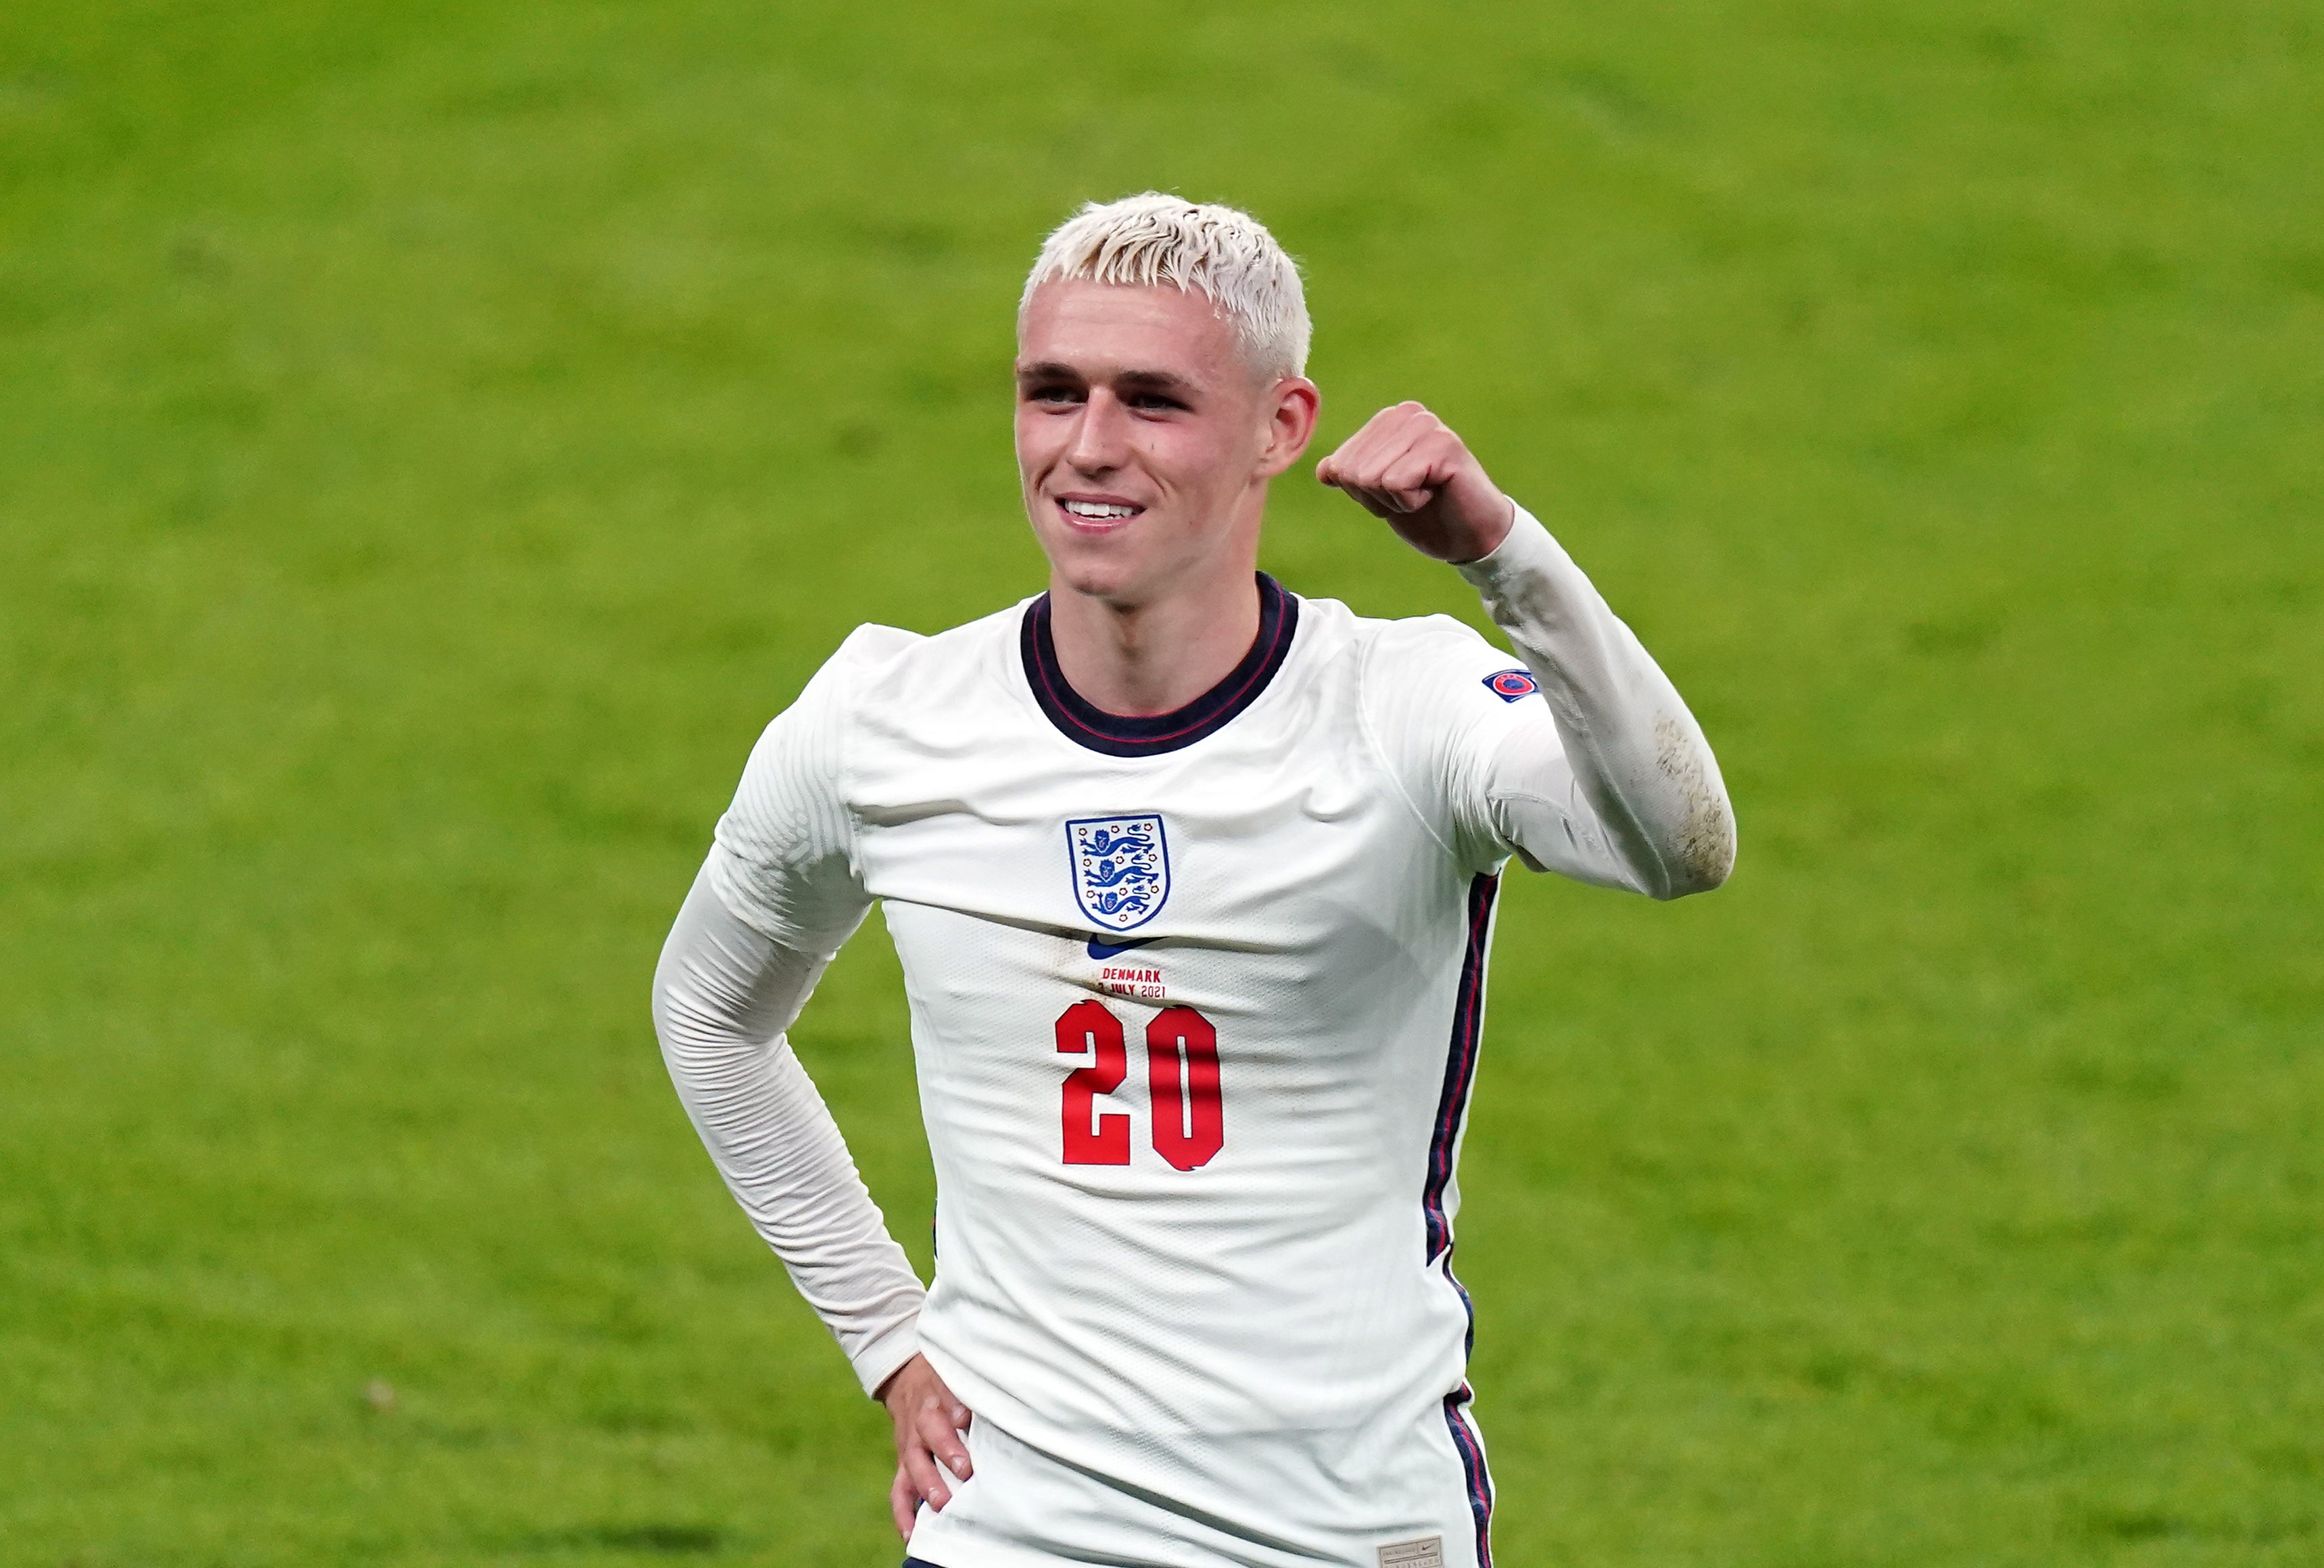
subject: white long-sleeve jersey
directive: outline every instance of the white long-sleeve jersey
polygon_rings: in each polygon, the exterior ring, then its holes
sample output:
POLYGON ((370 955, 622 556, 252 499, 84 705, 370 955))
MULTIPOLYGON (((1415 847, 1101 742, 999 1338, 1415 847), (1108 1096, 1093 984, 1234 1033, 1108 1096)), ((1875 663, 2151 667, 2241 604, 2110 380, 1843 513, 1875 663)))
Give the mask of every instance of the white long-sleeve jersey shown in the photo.
POLYGON ((1465 567, 1523 665, 1452 620, 1372 621, 1261 580, 1261 632, 1243 663, 1195 704, 1160 718, 1111 717, 1081 700, 1058 673, 1044 597, 934 637, 862 627, 765 732, 661 960, 655 1013, 673 1078, 722 1175, 873 1391, 918 1349, 976 1415, 967 1440, 975 1472, 941 1513, 923 1508, 910 1549, 942 1568, 1056 1568, 1096 1562, 1209 1568, 1388 1563, 1488 1568, 1491 1489, 1464 1379, 1471 1313, 1451 1268, 1458 1154, 1477 1058, 1498 872, 1506 860, 1667 898, 1717 884, 1732 861, 1732 820, 1714 759, 1676 690, 1545 530, 1524 513, 1499 550, 1465 567), (827 958, 880 901, 905 971, 922 1109, 938 1185, 936 1276, 926 1296, 858 1177, 834 1123, 782 1038, 827 958))

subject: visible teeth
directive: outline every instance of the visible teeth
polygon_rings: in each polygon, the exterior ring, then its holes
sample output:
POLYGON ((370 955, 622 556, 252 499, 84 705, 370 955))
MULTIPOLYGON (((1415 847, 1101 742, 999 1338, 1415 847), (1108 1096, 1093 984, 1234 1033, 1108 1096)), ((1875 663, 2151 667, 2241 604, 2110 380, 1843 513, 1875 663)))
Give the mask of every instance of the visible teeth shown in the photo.
POLYGON ((1074 515, 1094 520, 1125 518, 1134 515, 1138 509, 1130 505, 1067 500, 1061 503, 1064 509, 1074 515))

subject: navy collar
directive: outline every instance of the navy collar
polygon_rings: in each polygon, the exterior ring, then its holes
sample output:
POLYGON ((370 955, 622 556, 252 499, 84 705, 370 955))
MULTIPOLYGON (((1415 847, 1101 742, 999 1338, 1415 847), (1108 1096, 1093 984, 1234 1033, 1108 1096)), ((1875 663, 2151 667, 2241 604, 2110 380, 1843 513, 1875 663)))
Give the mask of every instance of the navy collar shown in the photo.
POLYGON ((1148 717, 1109 715, 1092 705, 1072 688, 1058 666, 1052 632, 1049 595, 1045 593, 1028 606, 1020 625, 1020 650, 1028 683, 1038 706, 1061 734, 1088 749, 1116 757, 1145 757, 1182 749, 1216 732, 1250 706, 1264 691, 1286 658, 1296 632, 1299 601, 1263 571, 1256 575, 1260 601, 1259 626, 1253 644, 1235 668, 1211 689, 1175 712, 1148 717))

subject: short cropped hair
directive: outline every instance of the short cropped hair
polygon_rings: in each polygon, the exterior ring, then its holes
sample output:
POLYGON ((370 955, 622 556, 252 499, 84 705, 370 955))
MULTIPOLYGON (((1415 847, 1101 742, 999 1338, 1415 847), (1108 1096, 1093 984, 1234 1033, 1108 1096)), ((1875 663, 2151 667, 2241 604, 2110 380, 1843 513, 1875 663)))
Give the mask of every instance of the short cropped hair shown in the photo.
POLYGON ((1299 270, 1262 224, 1238 209, 1148 191, 1108 203, 1090 202, 1047 237, 1028 277, 1019 308, 1019 330, 1036 289, 1048 281, 1091 281, 1111 285, 1174 287, 1200 293, 1212 302, 1230 325, 1250 368, 1261 378, 1304 374, 1311 331, 1299 270))

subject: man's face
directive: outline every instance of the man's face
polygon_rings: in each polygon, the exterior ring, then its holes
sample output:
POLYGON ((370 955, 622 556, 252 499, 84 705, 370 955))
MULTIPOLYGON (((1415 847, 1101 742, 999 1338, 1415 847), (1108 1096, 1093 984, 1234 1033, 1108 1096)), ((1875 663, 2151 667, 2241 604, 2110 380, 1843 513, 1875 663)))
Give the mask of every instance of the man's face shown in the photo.
POLYGON ((1314 429, 1316 401, 1313 384, 1297 376, 1259 381, 1239 351, 1231 328, 1205 298, 1185 291, 1058 281, 1037 289, 1025 316, 1019 346, 1015 440, 1027 509, 1038 538, 1061 580, 1075 591, 1126 605, 1139 604, 1252 556, 1268 481, 1297 459, 1314 429))

